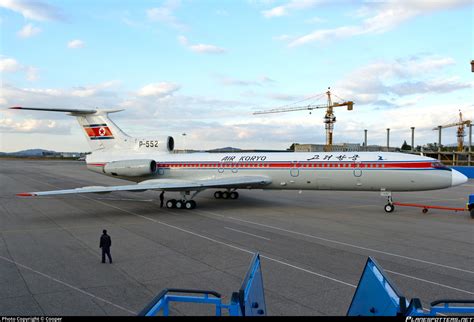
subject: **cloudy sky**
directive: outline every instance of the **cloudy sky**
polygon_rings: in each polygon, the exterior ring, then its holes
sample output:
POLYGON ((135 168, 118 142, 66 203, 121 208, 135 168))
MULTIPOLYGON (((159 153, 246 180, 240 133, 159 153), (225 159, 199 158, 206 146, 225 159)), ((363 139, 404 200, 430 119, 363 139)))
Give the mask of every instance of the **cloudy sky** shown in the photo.
MULTIPOLYGON (((111 115, 127 134, 136 136, 173 135, 179 147, 202 149, 230 146, 245 148, 264 148, 285 149, 292 143, 324 143, 323 110, 254 116, 253 111, 284 106, 293 106, 298 102, 325 92, 329 85, 338 98, 355 102, 354 111, 336 108, 335 142, 362 143, 364 129, 369 129, 369 144, 385 144, 386 128, 391 128, 392 146, 400 146, 404 140, 410 141, 410 126, 416 126, 416 144, 437 141, 437 132, 430 130, 438 125, 456 121, 459 108, 469 118, 474 119, 474 74, 470 70, 470 62, 473 57, 473 2, 462 0, 353 1, 337 0, 169 0, 162 1, 116 0, 56 1, 50 0, 0 0, 1 51, 0 56, 1 89, 0 100, 0 151, 15 151, 30 148, 42 148, 60 151, 88 151, 88 146, 75 119, 61 114, 5 110, 10 106, 65 107, 113 107, 126 108, 125 112, 111 115)), ((455 129, 445 130, 444 143, 456 143, 455 129)), ((301 104, 324 103, 324 98, 306 100, 301 104)))

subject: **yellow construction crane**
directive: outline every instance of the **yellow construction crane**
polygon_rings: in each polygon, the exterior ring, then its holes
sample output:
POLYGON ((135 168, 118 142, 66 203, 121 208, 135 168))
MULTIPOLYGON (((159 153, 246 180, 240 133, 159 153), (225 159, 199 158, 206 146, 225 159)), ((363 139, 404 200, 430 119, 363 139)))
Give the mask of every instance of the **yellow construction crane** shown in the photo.
POLYGON ((464 144, 463 139, 465 135, 464 130, 464 126, 470 127, 471 121, 469 120, 463 120, 461 110, 459 110, 459 120, 458 122, 452 123, 434 128, 432 129, 435 130, 439 130, 442 128, 447 128, 451 127, 458 126, 457 133, 457 144, 458 142, 457 151, 461 153, 464 149, 464 144))
MULTIPOLYGON (((330 88, 328 88, 328 91, 324 93, 327 97, 327 105, 315 105, 311 104, 304 106, 298 106, 277 108, 268 110, 254 112, 253 115, 265 114, 278 113, 296 111, 305 110, 309 110, 325 108, 326 112, 324 119, 326 134, 326 142, 325 151, 331 151, 333 142, 333 135, 334 123, 336 122, 336 118, 334 114, 333 108, 341 106, 347 106, 347 110, 353 110, 354 101, 345 101, 341 103, 332 102, 330 88)), ((322 96, 323 94, 317 95, 322 96)))

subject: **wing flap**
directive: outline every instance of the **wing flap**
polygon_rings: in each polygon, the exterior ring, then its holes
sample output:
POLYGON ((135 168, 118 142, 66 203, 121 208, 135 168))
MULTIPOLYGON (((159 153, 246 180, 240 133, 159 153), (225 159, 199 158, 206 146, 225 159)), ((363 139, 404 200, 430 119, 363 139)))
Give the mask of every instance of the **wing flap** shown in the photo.
POLYGON ((95 193, 105 193, 121 191, 140 192, 138 191, 155 190, 177 191, 190 190, 202 190, 210 188, 258 188, 270 184, 271 180, 265 176, 242 176, 242 177, 210 179, 204 179, 191 181, 185 180, 160 179, 148 180, 137 184, 117 186, 93 186, 70 189, 48 191, 19 193, 16 195, 24 197, 31 196, 63 195, 68 194, 95 193))

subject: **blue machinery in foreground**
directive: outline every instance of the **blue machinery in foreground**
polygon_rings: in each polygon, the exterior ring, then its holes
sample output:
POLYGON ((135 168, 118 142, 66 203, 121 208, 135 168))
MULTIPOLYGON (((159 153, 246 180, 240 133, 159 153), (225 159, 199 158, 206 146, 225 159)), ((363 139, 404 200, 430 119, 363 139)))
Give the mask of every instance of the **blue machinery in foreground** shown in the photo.
POLYGON ((178 289, 165 289, 138 315, 145 316, 154 316, 160 314, 164 316, 169 316, 169 304, 173 302, 182 302, 215 305, 215 316, 221 316, 223 310, 227 310, 229 316, 262 316, 266 315, 266 308, 260 260, 258 253, 253 256, 251 264, 244 279, 241 287, 238 292, 233 293, 229 304, 222 303, 221 295, 213 291, 178 289), (194 295, 179 295, 170 293, 185 293, 194 295))
MULTIPOLYGON (((410 301, 400 292, 375 260, 369 257, 347 313, 348 316, 433 316, 439 314, 474 314, 474 300, 456 300, 452 299, 433 301, 429 310, 423 308, 419 299, 414 298, 410 301)), ((219 293, 212 291, 177 289, 165 289, 139 314, 143 316, 152 316, 159 315, 168 316, 170 312, 169 305, 173 302, 182 302, 211 305, 215 305, 215 315, 220 316, 226 309, 229 316, 266 316, 266 309, 262 276, 259 253, 256 253, 253 258, 248 271, 238 292, 233 293, 229 304, 223 304, 219 293), (180 295, 170 293, 182 293, 180 295)))
POLYGON ((414 298, 410 301, 398 290, 393 282, 388 277, 384 271, 375 260, 369 257, 356 290, 353 297, 352 302, 347 313, 348 316, 433 316, 437 314, 474 314, 474 306, 467 306, 474 304, 474 300, 458 300, 452 299, 440 300, 432 302, 430 309, 423 309, 421 302, 418 298, 414 298), (459 304, 462 306, 450 306, 453 304, 459 304), (443 303, 443 307, 438 305, 443 303))

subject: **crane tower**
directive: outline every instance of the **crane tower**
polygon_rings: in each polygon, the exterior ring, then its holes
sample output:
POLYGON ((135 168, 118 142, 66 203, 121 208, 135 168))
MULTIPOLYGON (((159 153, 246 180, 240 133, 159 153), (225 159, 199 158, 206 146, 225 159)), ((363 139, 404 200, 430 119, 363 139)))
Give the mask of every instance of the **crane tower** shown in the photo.
POLYGON ((434 128, 432 129, 435 130, 439 130, 443 128, 447 128, 456 126, 458 127, 457 132, 457 144, 458 142, 457 151, 461 153, 464 149, 464 135, 465 137, 464 126, 470 127, 471 121, 469 120, 463 120, 463 118, 461 110, 459 110, 459 120, 458 122, 452 123, 434 128))
POLYGON ((287 112, 305 110, 309 110, 325 108, 326 112, 324 117, 324 121, 326 134, 326 140, 325 151, 332 151, 333 138, 334 124, 336 121, 333 108, 341 106, 347 106, 347 110, 353 110, 354 101, 343 101, 342 103, 332 102, 330 87, 328 90, 324 93, 327 97, 327 105, 315 105, 311 104, 304 106, 298 106, 277 108, 268 110, 254 112, 253 115, 287 112))

